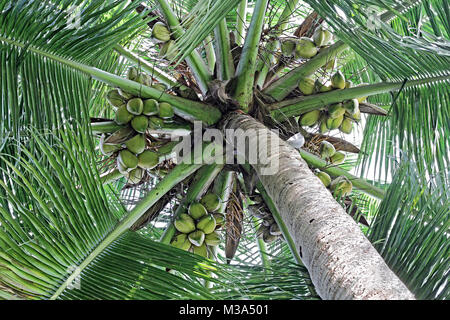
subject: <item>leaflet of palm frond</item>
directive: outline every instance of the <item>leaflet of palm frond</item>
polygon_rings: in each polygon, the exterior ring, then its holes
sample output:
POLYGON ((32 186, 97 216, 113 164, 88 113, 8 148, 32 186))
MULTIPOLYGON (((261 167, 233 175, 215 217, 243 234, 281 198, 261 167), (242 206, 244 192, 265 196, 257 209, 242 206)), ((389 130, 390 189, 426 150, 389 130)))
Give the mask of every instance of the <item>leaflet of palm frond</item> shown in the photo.
MULTIPOLYGON (((225 250, 225 254, 227 261, 228 265, 234 257, 240 241, 242 233, 243 227, 243 217, 244 217, 242 209, 242 199, 237 190, 232 193, 228 204, 226 218, 226 233, 225 250)), ((237 185, 235 189, 239 188, 237 185)))

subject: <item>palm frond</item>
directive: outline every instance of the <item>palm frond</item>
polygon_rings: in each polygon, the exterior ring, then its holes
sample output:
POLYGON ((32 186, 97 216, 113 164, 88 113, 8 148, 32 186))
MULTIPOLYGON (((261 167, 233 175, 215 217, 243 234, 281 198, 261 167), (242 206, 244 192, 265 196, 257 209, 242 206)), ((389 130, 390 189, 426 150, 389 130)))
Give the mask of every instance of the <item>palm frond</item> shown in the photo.
POLYGON ((211 34, 214 29, 219 23, 231 10, 237 6, 240 0, 200 0, 191 10, 185 18, 182 24, 186 30, 177 40, 177 46, 179 53, 176 59, 181 60, 185 58, 200 45, 203 40, 211 34))
POLYGON ((398 166, 397 172, 380 206, 369 231, 369 238, 388 264, 412 291, 418 299, 448 299, 450 295, 450 287, 448 281, 448 277, 450 269, 450 244, 448 240, 450 227, 449 210, 450 206, 448 172, 443 171, 432 177, 427 177, 411 162, 406 159, 398 166))
MULTIPOLYGON (((403 90, 397 94, 385 94, 369 97, 369 102, 382 106, 392 106, 388 117, 370 116, 365 126, 360 156, 361 170, 361 175, 372 174, 380 181, 388 179, 393 175, 389 157, 397 157, 403 152, 410 154, 417 163, 420 170, 425 170, 431 174, 437 171, 444 170, 449 166, 448 143, 446 137, 449 133, 448 124, 450 120, 448 112, 448 95, 446 91, 447 82, 440 82, 403 90)), ((432 58, 425 57, 431 52, 425 53, 419 49, 406 47, 402 49, 411 53, 403 54, 402 50, 396 47, 391 50, 404 61, 398 61, 404 69, 411 68, 415 71, 408 76, 408 72, 404 71, 403 75, 409 79, 414 74, 421 76, 434 73, 448 74, 448 54, 442 54, 436 42, 448 42, 448 35, 445 31, 446 20, 442 19, 448 10, 443 9, 440 16, 433 14, 435 7, 448 8, 448 4, 437 1, 415 1, 415 6, 405 12, 402 16, 394 18, 390 23, 392 28, 384 33, 394 33, 402 39, 416 38, 429 43, 429 47, 437 49, 432 58), (422 68, 416 68, 415 63, 428 64, 422 68), (434 62, 435 59, 444 62, 446 66, 434 62), (418 57, 411 57, 414 53, 418 57)), ((346 64, 347 76, 355 83, 375 82, 391 76, 379 68, 364 54, 359 55, 355 53, 352 58, 346 58, 346 64)), ((380 61, 390 68, 390 60, 380 56, 380 61)), ((396 70, 397 75, 403 74, 396 70)))

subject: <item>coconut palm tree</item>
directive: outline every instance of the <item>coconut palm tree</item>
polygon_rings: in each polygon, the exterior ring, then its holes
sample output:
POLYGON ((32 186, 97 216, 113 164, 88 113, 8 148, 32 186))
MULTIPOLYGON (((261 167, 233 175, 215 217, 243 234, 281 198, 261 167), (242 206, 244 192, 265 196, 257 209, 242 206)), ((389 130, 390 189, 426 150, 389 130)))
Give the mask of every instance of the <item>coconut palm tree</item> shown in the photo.
POLYGON ((211 0, 87 1, 62 0, 24 1, 0 0, 1 121, 0 126, 0 299, 445 299, 449 297, 449 147, 450 11, 446 0, 373 1, 370 8, 348 1, 211 0), (203 141, 199 150, 176 157, 180 145, 194 137, 199 122, 207 132, 235 132, 233 137, 248 147, 232 149, 232 164, 213 161, 224 157, 224 140, 203 141), (183 143, 172 141, 174 136, 184 136, 183 143))

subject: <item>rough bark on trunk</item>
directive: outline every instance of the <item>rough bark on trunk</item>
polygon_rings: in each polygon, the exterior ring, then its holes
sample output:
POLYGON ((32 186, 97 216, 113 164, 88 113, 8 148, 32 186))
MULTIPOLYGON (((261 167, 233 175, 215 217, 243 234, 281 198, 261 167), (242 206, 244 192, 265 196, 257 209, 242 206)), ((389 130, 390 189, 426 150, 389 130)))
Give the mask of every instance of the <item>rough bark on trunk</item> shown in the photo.
MULTIPOLYGON (((266 190, 276 205, 295 242, 296 248, 309 271, 314 285, 319 295, 324 299, 368 299, 393 300, 414 299, 414 296, 393 272, 388 267, 383 259, 363 234, 355 222, 334 199, 331 194, 311 171, 298 152, 259 122, 247 115, 232 113, 225 118, 221 129, 241 129, 245 132, 250 129, 267 134, 269 143, 278 144, 278 151, 266 157, 272 161, 279 161, 278 173, 271 175, 261 175, 267 165, 258 163, 252 164, 266 190)), ((250 145, 256 145, 258 137, 252 137, 248 140, 250 145)), ((260 152, 267 152, 260 148, 258 152, 258 158, 264 157, 260 152)))

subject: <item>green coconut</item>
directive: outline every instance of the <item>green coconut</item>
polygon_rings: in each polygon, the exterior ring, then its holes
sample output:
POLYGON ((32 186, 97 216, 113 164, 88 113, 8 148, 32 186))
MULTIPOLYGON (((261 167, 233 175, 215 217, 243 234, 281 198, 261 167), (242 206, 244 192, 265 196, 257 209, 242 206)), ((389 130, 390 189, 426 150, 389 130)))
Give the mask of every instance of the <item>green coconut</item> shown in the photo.
POLYGON ((302 37, 298 42, 295 49, 295 57, 296 59, 301 58, 308 59, 313 57, 317 54, 318 50, 313 40, 309 38, 305 37, 302 37))
POLYGON ((138 166, 144 169, 152 169, 158 165, 159 163, 159 157, 158 153, 148 150, 143 151, 138 157, 138 166))
POLYGON ((181 233, 174 237, 171 242, 171 245, 175 247, 186 251, 190 249, 191 245, 191 244, 188 238, 187 234, 181 233))
POLYGON ((271 243, 277 239, 277 236, 271 234, 270 231, 270 226, 269 228, 265 228, 262 234, 263 241, 266 243, 271 243))
POLYGON ((352 190, 352 183, 344 176, 339 176, 339 177, 333 180, 330 185, 330 189, 333 193, 335 195, 340 196, 344 196, 350 194, 352 190))
POLYGON ((138 115, 142 114, 143 108, 143 103, 142 99, 138 98, 132 98, 134 99, 130 99, 127 104, 127 109, 131 114, 138 115))
POLYGON ((170 104, 165 102, 161 102, 160 104, 159 102, 159 112, 158 114, 160 118, 165 119, 169 119, 173 117, 174 116, 174 112, 173 108, 170 104))
POLYGON ((118 160, 123 166, 124 167, 130 169, 134 169, 136 168, 138 163, 138 159, 136 155, 133 154, 133 153, 126 149, 123 150, 119 152, 118 160))
POLYGON ((334 155, 330 157, 330 159, 331 163, 335 164, 339 164, 343 162, 344 161, 346 156, 345 155, 343 152, 337 151, 334 155))
POLYGON ((326 117, 320 120, 319 128, 321 134, 325 133, 329 131, 329 129, 327 125, 327 119, 326 117))
POLYGON ((302 115, 299 120, 299 125, 302 126, 311 126, 315 125, 318 121, 320 117, 321 113, 320 110, 313 110, 302 115))
POLYGON ((127 78, 130 80, 135 81, 137 78, 139 74, 139 72, 137 68, 135 67, 130 67, 128 70, 127 74, 127 78))
POLYGON ((328 129, 331 130, 338 129, 340 126, 344 118, 344 116, 340 116, 336 118, 328 118, 326 124, 328 129))
POLYGON ((147 129, 149 121, 147 117, 143 115, 139 115, 139 116, 134 117, 131 122, 131 125, 134 130, 140 133, 145 133, 145 132, 147 129))
POLYGON ((346 134, 350 134, 352 131, 353 125, 351 119, 347 118, 345 118, 342 122, 339 128, 341 132, 342 132, 346 134))
POLYGON ((170 61, 175 59, 179 53, 177 49, 176 42, 173 40, 169 40, 161 46, 160 52, 160 56, 170 61))
POLYGON ((332 37, 332 35, 330 31, 329 31, 322 27, 324 26, 321 26, 317 27, 313 35, 313 40, 316 46, 321 47, 326 45, 331 41, 332 37))
POLYGON ((174 224, 175 228, 180 232, 185 233, 187 234, 192 232, 196 229, 194 220, 188 214, 184 213, 183 213, 179 215, 179 217, 175 220, 174 224))
POLYGON ((197 246, 193 245, 193 253, 195 254, 203 257, 206 258, 208 257, 208 251, 207 247, 205 243, 201 244, 203 245, 197 246))
POLYGON ((334 146, 330 143, 329 142, 324 140, 324 141, 321 142, 320 147, 320 154, 322 158, 323 159, 331 157, 336 151, 334 146))
POLYGON ((201 198, 200 203, 206 208, 208 212, 213 212, 219 209, 220 205, 220 198, 214 193, 208 193, 201 198))
POLYGON ((164 120, 155 116, 150 116, 148 120, 149 121, 148 126, 150 129, 155 130, 162 128, 164 125, 164 120))
POLYGON ((353 99, 349 100, 344 103, 343 104, 344 109, 351 115, 353 115, 359 111, 359 101, 356 99, 353 99))
POLYGON ((136 79, 136 83, 137 82, 141 84, 146 86, 150 86, 152 81, 151 77, 149 76, 145 73, 139 73, 139 74, 136 79))
POLYGON ((319 171, 321 172, 316 173, 316 175, 321 181, 325 186, 326 187, 328 187, 330 185, 331 181, 331 177, 325 172, 319 171))
POLYGON ((127 176, 129 171, 131 170, 129 169, 122 164, 119 160, 118 158, 116 162, 118 171, 123 175, 126 175, 127 176))
POLYGON ((118 89, 113 89, 107 92, 106 98, 107 100, 113 107, 118 108, 126 103, 124 99, 120 94, 118 89))
POLYGON ((124 98, 122 99, 128 100, 133 98, 134 96, 134 95, 121 89, 120 87, 118 90, 120 95, 124 98))
POLYGON ((291 57, 294 55, 296 47, 297 42, 293 39, 284 39, 286 40, 281 41, 281 45, 280 45, 283 56, 287 57, 291 57))
POLYGON ((209 234, 205 235, 205 243, 210 246, 216 246, 220 244, 221 240, 221 238, 218 232, 216 231, 213 232, 209 234))
POLYGON ((152 38, 157 40, 159 42, 166 42, 170 40, 170 32, 169 30, 164 23, 160 22, 156 22, 153 27, 152 30, 152 38))
POLYGON ((220 213, 213 213, 214 218, 216 221, 216 229, 221 228, 226 222, 226 218, 224 214, 220 213))
POLYGON ((138 183, 143 179, 145 171, 142 169, 138 167, 129 172, 128 177, 128 182, 132 184, 136 184, 138 183))
POLYGON ((192 217, 193 218, 197 220, 208 214, 208 212, 204 206, 201 203, 195 202, 191 204, 190 205, 188 211, 189 213, 192 217))
POLYGON ((216 222, 214 216, 210 214, 200 219, 196 226, 198 228, 197 229, 201 230, 206 234, 212 233, 215 230, 216 226, 216 222))
POLYGON ((108 156, 112 155, 113 153, 118 151, 122 148, 120 144, 113 143, 109 143, 105 142, 104 136, 100 139, 99 148, 103 155, 108 156))
POLYGON ((352 115, 347 113, 346 111, 346 116, 350 118, 355 121, 360 121, 361 119, 361 114, 359 109, 357 112, 352 115))
POLYGON ((133 114, 129 113, 125 104, 117 109, 115 116, 115 122, 120 125, 124 125, 130 122, 133 118, 134 117, 133 114))
POLYGON ((129 151, 135 154, 140 154, 145 150, 146 144, 146 139, 144 135, 140 134, 138 134, 129 140, 125 142, 125 145, 129 151))
POLYGON ((340 89, 344 89, 346 85, 346 81, 344 76, 342 72, 341 71, 337 71, 332 77, 331 80, 331 84, 333 88, 340 89))
POLYGON ((332 90, 333 90, 330 83, 328 82, 323 83, 323 80, 321 80, 317 79, 315 83, 315 90, 320 93, 328 92, 332 90))
POLYGON ((343 107, 342 103, 337 103, 329 106, 327 110, 330 118, 337 118, 344 115, 346 110, 343 107))
POLYGON ((165 91, 167 90, 167 86, 165 84, 161 83, 154 83, 156 84, 152 84, 151 87, 159 91, 165 91))
POLYGON ((144 100, 143 110, 142 113, 147 116, 157 115, 159 111, 159 104, 157 100, 153 99, 148 99, 144 100))
POLYGON ((277 223, 274 223, 270 225, 269 229, 269 233, 274 236, 279 236, 283 233, 282 232, 280 228, 277 223))
POLYGON ((352 81, 348 80, 346 80, 345 85, 346 90, 347 89, 353 87, 353 85, 352 81))
POLYGON ((205 235, 205 233, 201 230, 197 230, 190 233, 189 232, 188 238, 191 243, 195 246, 199 247, 200 246, 204 243, 205 235))
POLYGON ((304 94, 302 95, 310 95, 314 93, 315 89, 315 80, 311 78, 308 77, 306 78, 301 79, 298 86, 300 91, 304 94))

